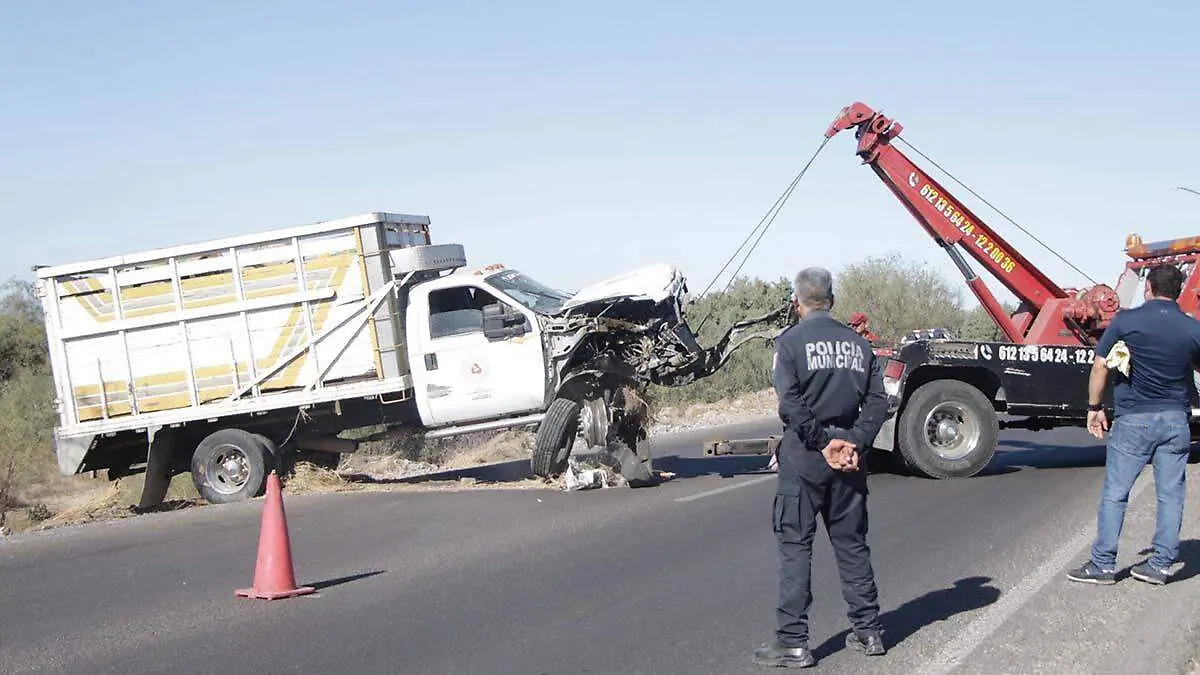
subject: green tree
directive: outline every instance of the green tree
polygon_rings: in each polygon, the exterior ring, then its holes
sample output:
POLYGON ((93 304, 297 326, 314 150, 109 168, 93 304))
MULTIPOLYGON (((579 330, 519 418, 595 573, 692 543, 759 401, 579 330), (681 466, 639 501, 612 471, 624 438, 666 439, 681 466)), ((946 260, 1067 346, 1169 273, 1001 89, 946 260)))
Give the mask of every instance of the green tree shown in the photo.
POLYGON ((844 322, 855 312, 864 312, 869 316, 871 330, 886 339, 896 340, 909 330, 920 328, 946 328, 952 331, 963 323, 962 290, 925 265, 893 255, 870 257, 846 267, 837 274, 834 287, 836 301, 833 314, 844 322))
MULTIPOLYGON (((723 292, 711 293, 695 301, 687 310, 689 323, 698 333, 700 344, 706 347, 715 344, 730 326, 738 321, 767 314, 785 305, 791 295, 791 284, 786 278, 771 282, 739 277, 723 292)), ((671 388, 653 387, 650 393, 652 399, 669 403, 692 402, 714 402, 770 387, 770 373, 773 357, 773 346, 762 342, 753 342, 741 348, 722 369, 713 375, 683 387, 671 388)))
POLYGON ((45 478, 54 471, 53 458, 50 448, 52 430, 55 423, 51 380, 46 374, 29 369, 20 369, 12 378, 0 383, 0 526, 4 525, 8 508, 19 504, 19 493, 22 488, 45 478))
MULTIPOLYGON (((1008 342, 1003 333, 992 318, 982 306, 977 306, 964 312, 963 317, 954 335, 963 340, 1008 342)), ((1005 304, 1004 308, 1010 316, 1015 309, 1005 304)))
MULTIPOLYGON (((977 339, 991 339, 995 326, 987 314, 962 309, 963 290, 926 266, 894 254, 867 258, 844 268, 837 273, 834 283, 836 301, 833 314, 844 322, 855 312, 864 311, 870 316, 872 330, 886 339, 897 340, 910 329, 942 327, 960 334, 964 329, 977 339)), ((767 282, 757 279, 738 278, 728 289, 699 298, 688 311, 689 323, 698 330, 701 344, 713 344, 733 322, 772 311, 788 301, 793 287, 789 279, 767 282)), ((756 342, 740 350, 723 369, 709 377, 680 388, 651 388, 652 398, 665 403, 713 402, 769 388, 773 346, 756 342)))
POLYGON ((4 284, 0 289, 4 293, 0 298, 0 381, 11 379, 18 370, 26 368, 40 370, 45 368, 47 360, 47 347, 40 303, 36 297, 31 283, 14 279, 4 284))
POLYGON ((4 524, 8 508, 15 504, 21 487, 46 476, 53 468, 53 456, 50 450, 50 439, 55 420, 52 383, 47 367, 47 349, 40 305, 29 282, 11 280, 2 287, 4 295, 0 299, 0 527, 4 524))

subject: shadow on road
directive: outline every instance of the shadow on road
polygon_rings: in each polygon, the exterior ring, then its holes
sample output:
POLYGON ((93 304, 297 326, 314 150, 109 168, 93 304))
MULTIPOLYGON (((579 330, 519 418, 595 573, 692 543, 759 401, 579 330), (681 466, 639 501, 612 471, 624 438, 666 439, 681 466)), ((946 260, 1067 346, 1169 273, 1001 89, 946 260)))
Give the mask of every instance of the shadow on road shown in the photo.
POLYGON ((726 478, 741 475, 767 472, 769 456, 759 455, 688 457, 677 455, 666 455, 653 458, 652 463, 655 469, 674 473, 677 479, 686 478, 695 478, 707 475, 716 475, 726 478))
POLYGON ((1172 577, 1171 582, 1175 583, 1189 579, 1200 575, 1200 540, 1185 540, 1180 543, 1179 561, 1183 563, 1183 567, 1172 577))
MULTIPOLYGON (((727 478, 743 475, 774 473, 767 470, 769 455, 725 455, 694 457, 675 455, 666 455, 654 458, 653 463, 654 469, 675 473, 677 478, 694 478, 711 475, 727 478)), ((902 471, 890 452, 872 452, 868 457, 866 465, 869 473, 895 473, 902 471)))
MULTIPOLYGON (((1101 443, 1083 447, 1046 444, 1024 440, 1004 440, 991 463, 975 477, 982 478, 1015 473, 1023 468, 1052 469, 1103 467, 1105 460, 1105 446, 1101 443)), ((670 472, 680 479, 714 475, 726 478, 742 475, 767 473, 768 455, 683 456, 676 453, 652 457, 653 467, 658 470, 670 472)), ((372 484, 414 484, 436 482, 456 482, 466 478, 491 483, 518 482, 533 478, 528 460, 522 459, 493 464, 456 469, 429 474, 399 478, 376 478, 363 474, 349 474, 344 476, 348 481, 372 484)), ((887 451, 872 451, 868 458, 868 471, 873 474, 908 474, 899 458, 887 451)), ((1193 446, 1189 463, 1200 463, 1200 443, 1193 446)), ((586 460, 591 456, 585 455, 578 458, 586 460)))
POLYGON ((983 477, 1008 474, 1025 469, 1063 469, 1096 467, 1103 466, 1105 461, 1105 450, 1103 446, 1076 447, 1070 446, 1047 445, 1023 441, 1005 441, 1000 447, 989 465, 976 476, 983 477))
POLYGON ((360 580, 382 574, 387 570, 377 570, 374 571, 350 575, 307 584, 305 584, 319 591, 328 588, 360 580))
MULTIPOLYGON (((465 478, 492 483, 519 482, 533 477, 529 460, 522 459, 499 463, 399 478, 378 478, 359 473, 345 474, 344 478, 351 482, 371 484, 414 484, 434 482, 455 482, 465 478)), ((671 454, 652 457, 652 465, 655 470, 673 473, 677 479, 716 475, 727 478, 740 475, 765 473, 769 457, 748 455, 738 456, 688 457, 671 454)), ((595 462, 593 455, 586 453, 574 457, 585 462, 595 462)))
MULTIPOLYGON (((986 476, 1007 473, 1023 468, 1044 469, 1089 468, 1101 467, 1105 466, 1106 447, 1103 441, 1095 441, 1092 445, 1080 446, 1070 446, 1042 443, 1026 440, 1005 440, 1001 444, 991 464, 977 475, 986 476)), ((1189 464, 1200 464, 1200 444, 1193 444, 1190 450, 1189 464)))
POLYGON ((458 481, 465 478, 489 483, 506 482, 518 482, 532 477, 529 460, 522 459, 492 464, 444 471, 400 478, 378 478, 358 473, 344 475, 345 479, 351 482, 371 484, 416 484, 420 483, 458 481))
MULTIPOLYGON (((1182 540, 1180 544, 1178 560, 1183 565, 1170 579, 1171 584, 1187 580, 1200 575, 1200 540, 1182 540)), ((1153 545, 1148 545, 1139 551, 1139 556, 1149 556, 1153 554, 1153 545)), ((1119 572, 1119 578, 1129 577, 1129 568, 1119 572)))
MULTIPOLYGON (((902 642, 926 626, 949 619, 958 614, 979 609, 995 603, 1001 596, 1000 589, 987 584, 993 580, 989 577, 975 576, 957 580, 952 587, 929 592, 882 614, 880 620, 883 626, 885 644, 890 648, 902 642)), ((814 650, 814 654, 821 659, 844 647, 848 629, 828 639, 814 650)))

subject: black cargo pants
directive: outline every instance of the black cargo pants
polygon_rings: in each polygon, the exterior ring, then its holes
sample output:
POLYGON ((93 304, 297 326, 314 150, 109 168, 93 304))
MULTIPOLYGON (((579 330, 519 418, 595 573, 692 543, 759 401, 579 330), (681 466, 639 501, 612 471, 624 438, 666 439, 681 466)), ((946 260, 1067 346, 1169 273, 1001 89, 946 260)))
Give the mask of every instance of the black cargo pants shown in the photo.
POLYGON ((777 614, 777 638, 784 645, 791 647, 808 646, 808 614, 811 604, 811 555, 818 513, 824 523, 834 551, 839 571, 843 598, 847 604, 849 620, 857 631, 880 630, 878 594, 866 539, 868 529, 866 469, 850 473, 835 472, 827 467, 827 472, 820 478, 802 478, 799 495, 776 494, 773 510, 773 528, 779 545, 781 568, 777 614))

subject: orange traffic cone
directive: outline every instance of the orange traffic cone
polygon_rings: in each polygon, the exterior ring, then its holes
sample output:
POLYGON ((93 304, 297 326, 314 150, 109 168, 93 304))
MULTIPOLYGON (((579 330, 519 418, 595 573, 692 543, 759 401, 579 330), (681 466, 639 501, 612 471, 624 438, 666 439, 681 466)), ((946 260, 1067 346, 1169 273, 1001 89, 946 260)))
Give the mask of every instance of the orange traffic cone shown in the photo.
POLYGON ((272 600, 314 593, 313 587, 297 587, 294 572, 280 480, 276 472, 272 471, 267 480, 267 488, 262 519, 253 588, 236 590, 236 596, 272 600))

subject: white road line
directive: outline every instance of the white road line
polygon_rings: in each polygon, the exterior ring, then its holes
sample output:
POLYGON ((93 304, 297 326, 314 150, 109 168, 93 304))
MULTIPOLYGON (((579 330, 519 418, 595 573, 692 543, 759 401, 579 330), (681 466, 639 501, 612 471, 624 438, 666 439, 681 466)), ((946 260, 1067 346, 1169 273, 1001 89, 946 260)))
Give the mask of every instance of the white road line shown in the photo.
POLYGON ((729 491, 735 489, 772 480, 777 480, 777 476, 773 474, 758 477, 734 484, 725 486, 675 499, 676 502, 687 502, 729 491))
MULTIPOLYGON (((1095 536, 1095 519, 1093 514, 1090 524, 1062 546, 1041 566, 1023 579, 981 615, 968 625, 964 631, 946 644, 938 655, 929 662, 921 672, 925 675, 945 675, 961 665, 982 643, 990 637, 1014 614, 1051 580, 1059 577, 1063 568, 1073 561, 1079 554, 1080 550, 1092 542, 1095 536)), ((1152 480, 1149 471, 1144 471, 1139 477, 1130 494, 1129 501, 1133 501, 1152 480)))

